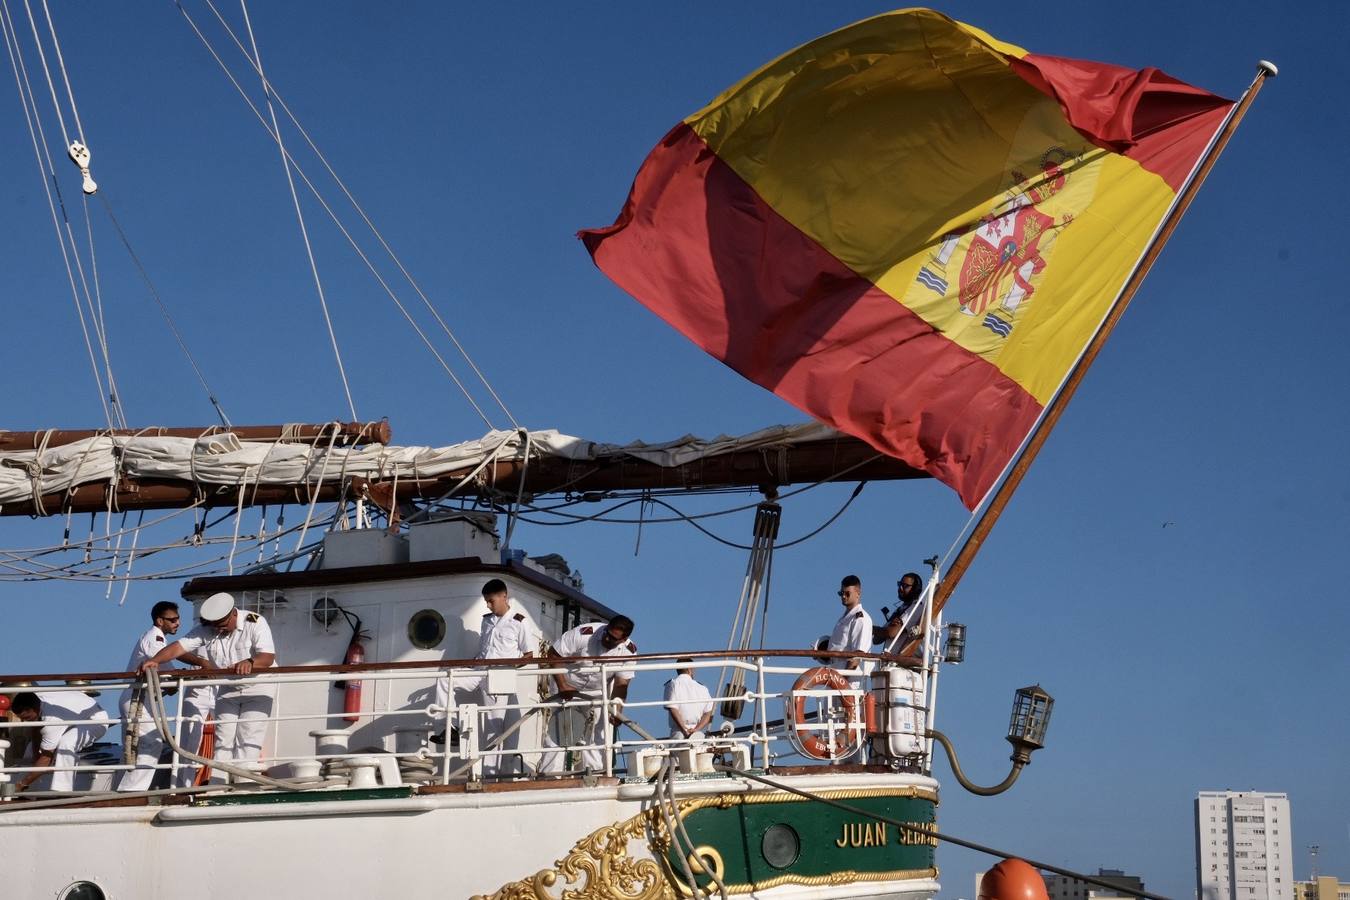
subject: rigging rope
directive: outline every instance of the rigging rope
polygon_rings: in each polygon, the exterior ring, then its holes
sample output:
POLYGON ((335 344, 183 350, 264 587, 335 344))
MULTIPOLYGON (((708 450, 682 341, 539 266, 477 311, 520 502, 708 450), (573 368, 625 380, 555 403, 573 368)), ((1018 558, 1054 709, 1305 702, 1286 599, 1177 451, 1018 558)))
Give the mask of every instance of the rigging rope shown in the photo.
MULTIPOLYGON (((752 531, 753 539, 737 609, 733 618, 727 646, 727 652, 748 650, 752 641, 755 622, 759 611, 762 589, 771 570, 774 547, 781 521, 781 506, 770 498, 757 505, 752 531)), ((732 719, 739 718, 740 699, 744 692, 745 671, 738 667, 732 670, 731 681, 726 685, 723 715, 732 719)), ((720 668, 716 685, 724 684, 726 666, 720 668)), ((764 610, 767 619, 768 594, 763 593, 764 610)))
MULTIPOLYGON (((283 147, 291 165, 358 257, 428 350, 474 410, 490 429, 496 430, 497 426, 486 414, 463 382, 436 348, 428 336, 404 305, 301 166, 283 147)), ((266 131, 275 137, 267 121, 192 17, 179 1, 178 8, 191 28, 266 131)), ((515 421, 508 412, 508 417, 516 428, 515 421)), ((489 384, 488 391, 496 396, 489 384)), ((274 90, 272 96, 280 101, 274 90)), ((462 355, 468 356, 461 348, 462 355)))
MULTIPOLYGON (((90 267, 94 282, 94 290, 92 295, 63 199, 61 203, 62 217, 87 307, 101 351, 108 388, 108 405, 112 412, 110 421, 117 421, 120 427, 127 427, 111 366, 106 329, 102 312, 101 293, 98 283, 92 231, 89 221, 86 196, 84 211, 89 239, 90 267)), ((81 127, 78 143, 71 143, 51 71, 29 0, 24 0, 25 9, 52 103, 60 124, 65 147, 72 161, 81 166, 78 152, 87 153, 81 127)), ((47 19, 49 30, 73 113, 75 106, 68 76, 61 56, 58 37, 48 11, 47 19)), ((55 180, 55 167, 43 141, 58 198, 62 197, 58 184, 55 180)), ((91 179, 86 184, 86 194, 94 189, 91 179)), ((74 115, 79 129, 78 113, 74 115)))
MULTIPOLYGON (((287 117, 374 236, 382 248, 418 296, 469 367, 517 431, 521 427, 494 388, 400 259, 383 235, 278 92, 270 84, 271 96, 280 106, 287 117)), ((208 6, 243 56, 253 65, 247 50, 211 0, 205 0, 208 6)), ((259 69, 256 74, 263 76, 259 69)))
MULTIPOLYGON (((1004 859, 1020 859, 1033 867, 1119 892, 1121 887, 1094 877, 972 842, 911 822, 907 822, 856 806, 825 797, 764 776, 723 765, 715 765, 716 769, 730 775, 761 783, 765 785, 848 813, 895 826, 903 831, 924 836, 1004 859)), ((1148 900, 1169 900, 1169 898, 1140 890, 1136 891, 1126 890, 1125 895, 1148 900)))
POLYGON ((115 214, 105 191, 101 189, 97 195, 102 202, 109 220, 145 284, 175 340, 187 359, 196 376, 222 423, 227 428, 233 427, 216 395, 207 382, 205 376, 187 345, 172 316, 115 214))
POLYGON ((265 98, 272 122, 272 131, 281 154, 287 182, 316 290, 351 416, 355 420, 359 418, 355 407, 324 290, 291 171, 290 157, 285 148, 271 100, 271 89, 263 72, 260 54, 250 21, 245 0, 240 0, 245 23, 247 27, 256 69, 261 80, 265 98))
POLYGON ((48 149, 38 105, 34 95, 7 0, 0 3, 7 51, 9 55, 46 197, 53 225, 56 232, 72 295, 105 420, 109 428, 113 428, 113 416, 108 403, 80 298, 75 271, 79 264, 78 255, 72 266, 71 254, 61 230, 61 222, 65 217, 65 206, 52 158, 48 149))

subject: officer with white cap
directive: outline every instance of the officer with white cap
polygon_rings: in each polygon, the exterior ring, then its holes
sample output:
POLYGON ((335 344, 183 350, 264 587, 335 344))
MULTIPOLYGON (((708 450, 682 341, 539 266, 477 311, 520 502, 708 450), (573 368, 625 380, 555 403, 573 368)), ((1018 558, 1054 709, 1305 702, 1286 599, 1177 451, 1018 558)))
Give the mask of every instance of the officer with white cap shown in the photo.
MULTIPOLYGON (((191 652, 200 656, 213 668, 230 670, 239 675, 248 675, 275 665, 276 655, 270 628, 261 613, 238 610, 233 595, 223 592, 212 595, 202 602, 198 611, 201 622, 192 632, 161 651, 141 666, 143 671, 191 652)), ((273 686, 245 682, 218 686, 216 698, 216 746, 214 758, 221 762, 257 760, 260 756, 268 718, 273 706, 273 686)))

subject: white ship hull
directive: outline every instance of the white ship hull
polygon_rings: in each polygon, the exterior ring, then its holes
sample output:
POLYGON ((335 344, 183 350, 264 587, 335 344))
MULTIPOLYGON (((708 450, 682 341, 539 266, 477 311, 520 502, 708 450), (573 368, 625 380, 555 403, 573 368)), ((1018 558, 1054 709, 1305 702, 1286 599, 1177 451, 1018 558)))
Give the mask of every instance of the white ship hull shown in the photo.
MULTIPOLYGON (((186 897, 214 900, 254 895, 300 898, 439 896, 561 897, 568 890, 584 892, 568 896, 670 898, 680 896, 642 835, 653 805, 653 786, 647 783, 556 789, 509 790, 352 799, 353 792, 335 792, 330 800, 311 794, 217 806, 150 806, 32 810, 0 817, 0 841, 7 859, 6 896, 57 897, 73 882, 97 883, 109 900, 166 900, 186 897)), ((728 884, 729 892, 742 896, 820 898, 873 897, 920 899, 938 890, 935 870, 870 874, 841 866, 827 877, 786 873, 770 887, 728 884)), ((787 777, 784 782, 830 796, 861 798, 907 793, 935 796, 936 783, 923 776, 866 774, 787 777)), ((739 779, 709 778, 675 784, 677 806, 795 801, 799 798, 750 786, 739 779)), ((803 842, 817 840, 834 859, 872 848, 849 848, 847 834, 802 834, 803 842)))

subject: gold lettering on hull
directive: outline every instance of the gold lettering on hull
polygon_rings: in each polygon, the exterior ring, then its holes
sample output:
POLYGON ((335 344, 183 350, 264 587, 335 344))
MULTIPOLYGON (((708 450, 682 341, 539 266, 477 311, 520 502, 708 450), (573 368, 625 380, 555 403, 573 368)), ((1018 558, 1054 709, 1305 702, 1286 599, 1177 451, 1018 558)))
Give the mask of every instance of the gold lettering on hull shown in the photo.
POLYGON ((876 822, 843 822, 841 829, 841 835, 834 842, 838 848, 856 848, 878 846, 885 846, 888 842, 888 827, 886 823, 876 822))
MULTIPOLYGON (((901 829, 897 843, 908 846, 929 846, 936 847, 938 842, 934 835, 908 829, 901 829)), ((927 824, 919 823, 913 823, 917 826, 935 830, 937 826, 935 822, 927 824)))

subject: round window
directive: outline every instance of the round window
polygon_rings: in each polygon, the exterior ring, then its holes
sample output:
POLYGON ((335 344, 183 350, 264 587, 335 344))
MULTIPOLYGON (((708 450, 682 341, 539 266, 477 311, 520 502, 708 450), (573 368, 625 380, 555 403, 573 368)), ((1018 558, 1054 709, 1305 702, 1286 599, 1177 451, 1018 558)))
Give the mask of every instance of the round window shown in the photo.
POLYGON ((796 862, 800 851, 800 843, 798 834, 791 826, 780 823, 769 826, 762 839, 762 853, 766 861, 775 868, 786 869, 796 862))
POLYGON ((432 649, 440 645, 446 636, 446 622, 442 615, 435 610, 425 609, 417 612, 411 618, 408 625, 408 633, 410 642, 415 646, 422 649, 432 649))
POLYGON ((338 603, 328 596, 321 596, 313 603, 312 613, 315 620, 326 628, 332 625, 339 615, 338 603))
POLYGON ((59 900, 106 900, 106 895, 102 889, 94 883, 89 881, 78 881, 68 886, 59 896, 59 900))

